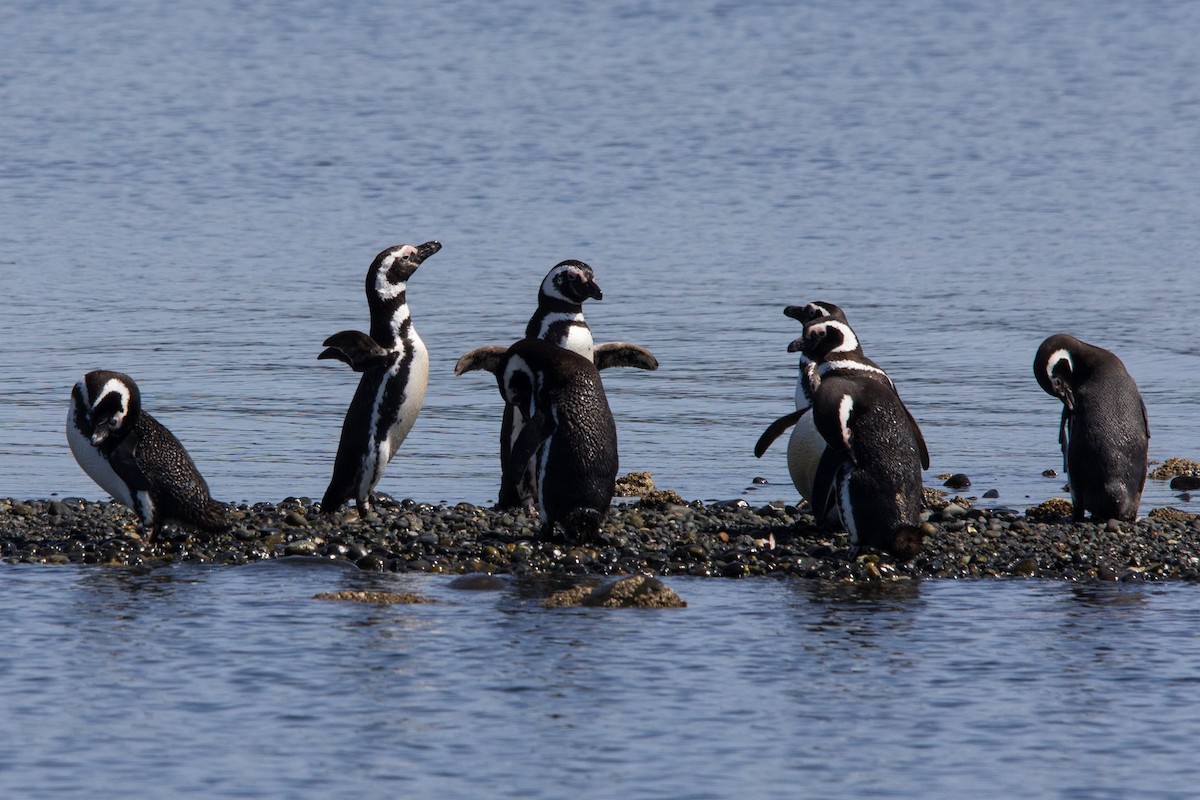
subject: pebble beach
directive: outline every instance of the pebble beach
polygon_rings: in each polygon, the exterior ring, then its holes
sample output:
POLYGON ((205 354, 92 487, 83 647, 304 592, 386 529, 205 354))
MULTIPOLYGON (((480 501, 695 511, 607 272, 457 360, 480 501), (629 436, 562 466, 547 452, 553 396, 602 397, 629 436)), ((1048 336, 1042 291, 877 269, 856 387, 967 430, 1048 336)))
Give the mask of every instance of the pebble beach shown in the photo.
MULTIPOLYGON (((9 563, 84 564, 151 566, 177 562, 236 564, 282 557, 337 559, 369 571, 569 576, 678 575, 733 578, 796 577, 849 582, 882 582, 932 578, 955 579, 1040 578, 1086 581, 1200 581, 1200 516, 1172 507, 1156 508, 1135 522, 1101 521, 1072 522, 1070 501, 1059 497, 1026 509, 978 508, 971 499, 928 488, 922 525, 926 545, 914 560, 901 564, 886 554, 852 552, 844 532, 820 527, 804 504, 688 501, 672 491, 653 490, 646 486, 635 496, 616 501, 595 542, 542 541, 537 517, 467 504, 434 505, 380 495, 375 509, 362 519, 352 507, 327 515, 309 498, 287 498, 280 502, 231 506, 232 529, 215 535, 169 524, 149 542, 140 534, 135 515, 121 504, 72 498, 41 500, 0 499, 0 558, 9 563)), ((1194 474, 1196 463, 1171 458, 1150 479, 1194 474)))

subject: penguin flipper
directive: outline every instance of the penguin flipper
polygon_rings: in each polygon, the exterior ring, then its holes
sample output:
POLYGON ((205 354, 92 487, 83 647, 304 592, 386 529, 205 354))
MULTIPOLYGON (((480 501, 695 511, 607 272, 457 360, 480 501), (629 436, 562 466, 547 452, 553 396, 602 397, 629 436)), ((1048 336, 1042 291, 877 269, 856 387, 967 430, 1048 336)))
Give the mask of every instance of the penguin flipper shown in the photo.
POLYGON ((337 359, 349 365, 355 372, 362 372, 372 367, 385 366, 389 353, 365 333, 353 330, 346 330, 332 335, 322 343, 326 349, 316 358, 321 359, 337 359))
POLYGON ((523 474, 529 463, 533 459, 544 442, 550 437, 554 430, 553 424, 544 413, 538 412, 525 421, 509 455, 509 476, 519 476, 523 474))
POLYGON ((117 475, 127 486, 134 503, 134 510, 145 527, 152 528, 156 523, 153 505, 148 508, 142 506, 139 495, 152 491, 154 486, 137 459, 137 446, 140 438, 132 432, 108 455, 108 461, 117 475))
POLYGON ((468 352, 458 359, 455 365, 454 374, 458 376, 471 371, 486 371, 495 375, 508 348, 497 345, 489 345, 476 348, 468 352))
POLYGON ((624 342, 609 342, 595 346, 593 359, 597 370, 603 370, 612 367, 630 367, 652 371, 657 369, 659 365, 658 361, 649 350, 641 346, 624 342))
POLYGON ((789 413, 771 423, 757 441, 753 452, 757 458, 761 458, 772 443, 785 431, 796 424, 809 409, 809 406, 789 413))
POLYGON ((850 460, 846 452, 826 447, 819 461, 813 484, 813 496, 810 500, 814 518, 818 525, 822 524, 832 511, 838 507, 837 498, 838 488, 843 478, 843 471, 849 467, 850 460))
POLYGON ((905 411, 916 440, 922 468, 927 471, 930 467, 930 459, 928 449, 922 433, 919 426, 909 410, 905 407, 905 411))

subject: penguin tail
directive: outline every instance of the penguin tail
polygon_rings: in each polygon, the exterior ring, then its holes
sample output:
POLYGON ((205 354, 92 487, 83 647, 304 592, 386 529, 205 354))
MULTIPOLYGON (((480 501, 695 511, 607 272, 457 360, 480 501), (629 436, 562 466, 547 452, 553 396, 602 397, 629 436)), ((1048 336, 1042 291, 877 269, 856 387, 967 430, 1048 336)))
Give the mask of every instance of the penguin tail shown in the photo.
POLYGON ((223 503, 210 499, 202 508, 194 521, 197 527, 205 531, 214 533, 226 531, 231 527, 227 506, 223 503))
POLYGON ((902 562, 910 561, 922 550, 924 535, 917 526, 903 526, 896 530, 891 544, 887 549, 896 559, 902 562))

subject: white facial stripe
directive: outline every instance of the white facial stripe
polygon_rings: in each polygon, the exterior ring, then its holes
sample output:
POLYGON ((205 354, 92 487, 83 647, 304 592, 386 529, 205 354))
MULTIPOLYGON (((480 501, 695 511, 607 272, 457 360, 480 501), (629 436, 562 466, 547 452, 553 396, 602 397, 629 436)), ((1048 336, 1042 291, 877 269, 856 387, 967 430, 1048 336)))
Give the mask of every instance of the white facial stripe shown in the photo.
POLYGON ((120 399, 119 410, 113 415, 114 427, 120 428, 129 411, 130 401, 130 396, 128 388, 124 382, 114 378, 107 381, 101 389, 89 411, 93 411, 108 394, 116 394, 120 399))
POLYGON ((1060 348, 1051 354, 1046 364, 1046 375, 1049 380, 1053 380, 1053 371, 1058 362, 1065 360, 1069 369, 1073 371, 1073 364, 1070 351, 1064 348, 1060 348))
POLYGON ((842 396, 839 402, 838 409, 838 413, 840 430, 843 443, 847 449, 850 449, 852 432, 849 426, 849 420, 853 410, 854 402, 852 397, 848 394, 842 396))
POLYGON ((849 326, 835 320, 832 320, 823 324, 828 328, 834 328, 843 334, 843 343, 832 349, 830 353, 853 352, 861 348, 859 342, 854 332, 849 326))

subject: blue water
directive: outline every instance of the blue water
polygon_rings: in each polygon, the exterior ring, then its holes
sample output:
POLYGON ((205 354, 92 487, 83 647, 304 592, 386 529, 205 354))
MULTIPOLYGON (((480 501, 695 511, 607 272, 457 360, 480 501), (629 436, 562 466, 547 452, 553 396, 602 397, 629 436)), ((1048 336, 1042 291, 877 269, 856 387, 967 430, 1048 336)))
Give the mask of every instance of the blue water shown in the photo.
MULTIPOLYGON (((564 257, 592 263, 606 297, 586 310, 597 339, 640 342, 659 356, 659 372, 611 371, 604 379, 620 430, 622 470, 647 470, 689 499, 795 499, 780 445, 756 461, 751 447, 766 424, 790 409, 796 363, 784 348, 799 332, 781 307, 817 298, 842 304, 872 357, 888 369, 925 433, 936 474, 963 471, 1015 509, 1060 494, 1057 403, 1039 390, 1029 368, 1039 341, 1060 330, 1116 351, 1139 383, 1150 414, 1152 459, 1196 456, 1200 215, 1200 6, 1193 3, 780 3, 776 2, 618 3, 50 3, 14 0, 0 13, 0 497, 104 496, 71 459, 62 431, 70 387, 87 369, 121 369, 138 379, 147 406, 185 442, 219 499, 254 502, 323 492, 356 375, 316 357, 327 334, 368 324, 361 280, 372 257, 386 245, 437 238, 444 246, 408 287, 416 325, 433 356, 425 410, 378 488, 402 498, 490 503, 496 496, 499 395, 486 377, 451 375, 461 352, 520 335, 544 272, 564 257)), ((822 598, 801 584, 681 582, 692 607, 676 615, 543 612, 509 592, 465 598, 434 579, 413 583, 447 602, 403 610, 324 605, 307 599, 325 585, 390 579, 266 565, 238 570, 0 570, 7 629, 0 681, 3 785, 11 796, 239 795, 244 796, 732 796, 752 784, 761 795, 957 797, 980 790, 1061 797, 1188 796, 1194 784, 1194 588, 1091 589, 1031 583, 923 584, 907 598, 822 598)), ((1151 481, 1142 507, 1200 508, 1151 481)))
POLYGON ((7 610, 0 676, 0 794, 19 798, 237 797, 588 798, 865 797, 1192 798, 1200 772, 1193 757, 1200 730, 1194 710, 1200 691, 1200 609, 1193 586, 1080 586, 1043 582, 927 582, 880 590, 831 589, 806 582, 670 579, 689 607, 670 611, 544 610, 533 586, 507 582, 495 591, 461 591, 443 576, 388 576, 293 559, 235 568, 178 567, 142 573, 119 569, 8 567, 0 584, 0 604, 7 610), (312 599, 315 593, 349 588, 417 592, 438 602, 419 606, 377 606, 312 599))

